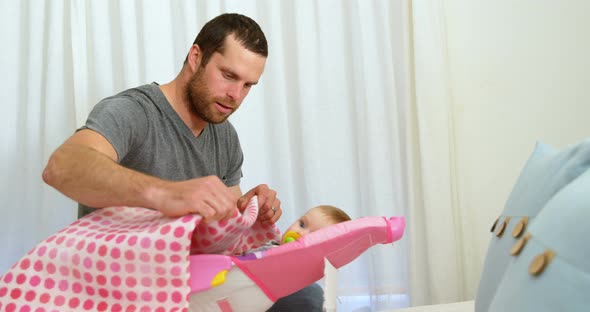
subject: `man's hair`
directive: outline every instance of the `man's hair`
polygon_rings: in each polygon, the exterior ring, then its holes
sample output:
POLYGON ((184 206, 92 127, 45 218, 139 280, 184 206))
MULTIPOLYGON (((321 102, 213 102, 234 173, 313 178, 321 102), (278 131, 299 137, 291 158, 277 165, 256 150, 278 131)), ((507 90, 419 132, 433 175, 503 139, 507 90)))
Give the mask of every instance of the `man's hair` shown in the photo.
POLYGON ((236 13, 224 13, 214 18, 205 24, 197 36, 193 43, 198 45, 202 53, 201 66, 203 67, 207 64, 214 52, 223 53, 225 40, 227 36, 231 35, 248 50, 264 57, 268 57, 268 48, 265 36, 259 25, 252 18, 236 13))
POLYGON ((323 213, 330 218, 330 220, 334 222, 334 224, 335 224, 351 220, 350 216, 347 214, 342 210, 336 207, 329 205, 321 205, 317 207, 321 210, 322 214, 323 213))

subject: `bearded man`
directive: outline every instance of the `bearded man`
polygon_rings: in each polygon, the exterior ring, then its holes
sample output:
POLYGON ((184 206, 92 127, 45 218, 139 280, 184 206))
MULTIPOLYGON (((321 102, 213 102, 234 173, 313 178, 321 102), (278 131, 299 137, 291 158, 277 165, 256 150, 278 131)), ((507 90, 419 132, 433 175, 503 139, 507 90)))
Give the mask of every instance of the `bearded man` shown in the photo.
MULTIPOLYGON (((82 217, 96 209, 113 206, 143 207, 157 210, 167 216, 174 217, 198 213, 207 221, 224 219, 232 216, 236 209, 243 210, 250 199, 256 195, 259 203, 258 222, 274 224, 282 215, 281 204, 275 191, 263 183, 243 194, 239 185, 242 174, 243 154, 237 133, 227 118, 236 110, 263 73, 268 53, 267 41, 258 24, 250 18, 239 14, 222 14, 205 24, 190 49, 181 70, 173 81, 161 85, 154 83, 126 90, 99 102, 90 113, 86 123, 61 145, 51 156, 43 173, 45 182, 79 203, 78 217, 82 217)), ((271 310, 282 311, 321 311, 322 290, 315 284, 276 303, 271 310)))

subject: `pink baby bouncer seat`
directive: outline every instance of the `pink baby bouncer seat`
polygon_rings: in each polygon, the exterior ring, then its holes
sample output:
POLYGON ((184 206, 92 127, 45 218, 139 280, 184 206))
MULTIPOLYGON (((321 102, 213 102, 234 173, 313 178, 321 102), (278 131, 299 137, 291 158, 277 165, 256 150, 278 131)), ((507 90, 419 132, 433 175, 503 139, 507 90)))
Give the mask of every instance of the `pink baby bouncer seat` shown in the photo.
POLYGON ((116 207, 100 209, 76 221, 40 243, 15 264, 10 270, 0 277, 0 311, 261 311, 265 311, 278 299, 289 295, 324 277, 325 260, 337 269, 351 262, 373 245, 391 243, 401 238, 405 227, 404 219, 400 217, 365 217, 330 226, 309 234, 293 242, 259 252, 242 255, 244 251, 260 246, 269 240, 281 238, 276 226, 264 226, 256 222, 258 202, 253 198, 245 212, 226 221, 205 223, 198 214, 169 219, 157 211, 142 208, 116 207))

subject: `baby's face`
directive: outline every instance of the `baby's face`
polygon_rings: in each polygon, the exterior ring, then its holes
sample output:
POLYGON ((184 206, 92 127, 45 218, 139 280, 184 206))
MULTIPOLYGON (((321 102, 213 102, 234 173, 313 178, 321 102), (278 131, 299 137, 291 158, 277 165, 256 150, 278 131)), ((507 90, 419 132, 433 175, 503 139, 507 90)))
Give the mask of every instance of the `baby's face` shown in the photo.
POLYGON ((304 215, 290 226, 285 233, 292 231, 296 232, 302 236, 320 229, 333 224, 329 217, 324 214, 320 209, 316 207, 311 209, 304 215))

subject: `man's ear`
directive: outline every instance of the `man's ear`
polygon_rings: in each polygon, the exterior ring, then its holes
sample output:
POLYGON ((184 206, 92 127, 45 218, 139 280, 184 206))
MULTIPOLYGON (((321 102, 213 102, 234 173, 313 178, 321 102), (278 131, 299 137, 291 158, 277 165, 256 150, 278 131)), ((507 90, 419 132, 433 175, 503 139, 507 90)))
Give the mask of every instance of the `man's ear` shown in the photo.
POLYGON ((200 65, 202 58, 202 53, 199 46, 197 44, 193 44, 190 49, 187 58, 187 62, 192 71, 196 71, 197 69, 200 65))

